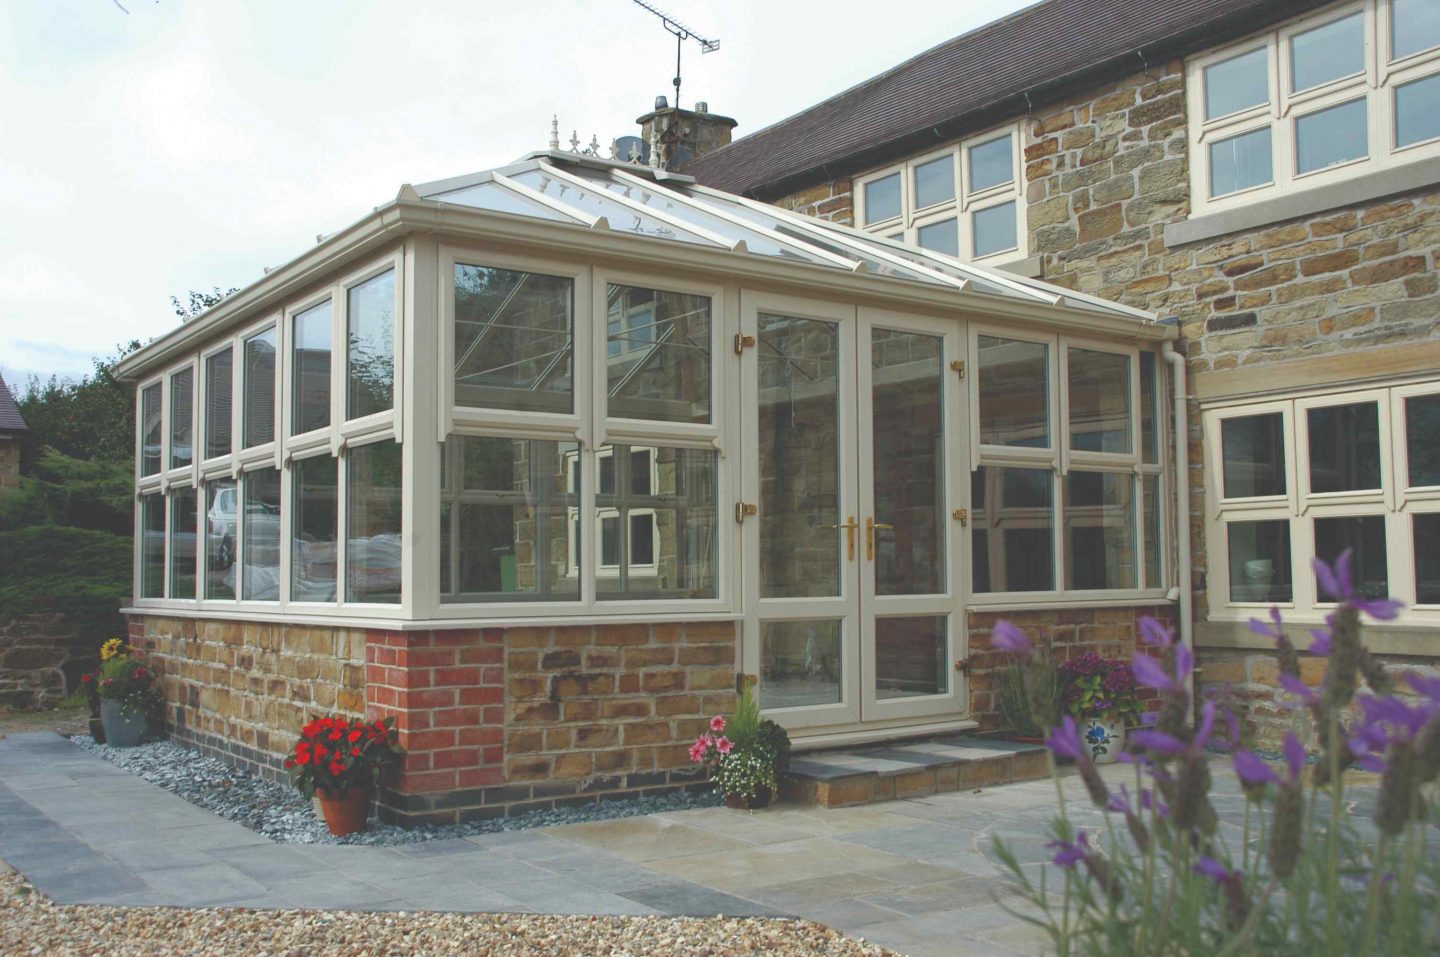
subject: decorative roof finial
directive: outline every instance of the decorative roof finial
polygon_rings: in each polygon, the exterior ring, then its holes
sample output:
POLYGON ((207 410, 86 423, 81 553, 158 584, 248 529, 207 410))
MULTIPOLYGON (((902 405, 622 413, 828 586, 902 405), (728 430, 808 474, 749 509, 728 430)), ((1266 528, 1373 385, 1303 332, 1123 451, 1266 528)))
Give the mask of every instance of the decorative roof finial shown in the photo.
POLYGON ((558 115, 552 115, 552 120, 549 141, 549 149, 558 151, 560 147, 558 131, 558 115))
POLYGON ((659 169, 663 168, 661 157, 659 134, 658 130, 652 125, 650 132, 650 149, 649 164, 652 169, 659 169))
POLYGON ((579 149, 580 141, 578 137, 578 131, 572 129, 572 136, 569 141, 572 153, 578 153, 579 149))

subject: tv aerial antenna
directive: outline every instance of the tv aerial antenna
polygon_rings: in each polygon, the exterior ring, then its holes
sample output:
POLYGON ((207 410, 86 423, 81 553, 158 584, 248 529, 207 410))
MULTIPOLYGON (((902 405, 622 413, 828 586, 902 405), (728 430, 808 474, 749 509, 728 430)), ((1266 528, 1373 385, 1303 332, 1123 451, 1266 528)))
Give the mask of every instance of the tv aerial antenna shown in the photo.
POLYGON ((673 84, 675 88, 675 108, 680 109, 681 71, 681 57, 684 41, 688 39, 696 41, 700 45, 702 54, 716 52, 720 47, 720 41, 702 36, 644 0, 631 0, 636 4, 660 19, 665 29, 676 37, 676 69, 673 84))

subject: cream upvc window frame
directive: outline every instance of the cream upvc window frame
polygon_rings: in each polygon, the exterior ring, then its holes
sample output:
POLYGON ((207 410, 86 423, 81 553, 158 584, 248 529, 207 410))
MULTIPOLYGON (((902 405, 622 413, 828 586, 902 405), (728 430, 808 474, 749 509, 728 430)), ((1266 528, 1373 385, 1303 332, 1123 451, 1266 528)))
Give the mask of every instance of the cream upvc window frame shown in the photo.
POLYGON ((282 380, 284 373, 285 355, 288 350, 288 339, 285 335, 284 314, 276 314, 250 325, 239 331, 234 337, 238 368, 231 376, 236 390, 237 424, 236 429, 233 474, 237 476, 243 469, 271 466, 280 469, 283 465, 281 452, 284 442, 285 422, 281 421, 283 402, 282 380), (276 353, 271 395, 272 401, 272 437, 270 441, 249 447, 245 447, 245 404, 248 391, 248 369, 245 364, 245 345, 251 339, 273 329, 276 336, 276 353))
MULTIPOLYGON (((1171 584, 1171 485, 1166 473, 1169 423, 1163 400, 1166 365, 1156 352, 1156 462, 1144 463, 1144 443, 1141 431, 1140 348, 1078 336, 1038 334, 1011 327, 971 321, 969 325, 966 399, 970 410, 970 473, 982 467, 1033 469, 1051 472, 1051 551, 1054 586, 1052 590, 979 592, 974 589, 973 522, 967 523, 964 549, 970 572, 965 583, 967 604, 972 607, 1040 607, 1156 601, 1163 600, 1171 584), (1132 491, 1133 559, 1136 587, 1111 589, 1067 589, 1068 557, 1065 552, 1065 483, 1071 471, 1130 475, 1132 491), (981 444, 979 340, 981 336, 1046 345, 1048 444, 1044 448, 981 444), (1069 351, 1079 349, 1128 357, 1131 449, 1129 453, 1096 452, 1070 449, 1069 351), (1155 534, 1158 538, 1159 582, 1147 580, 1144 479, 1153 476, 1159 478, 1155 534)), ((973 507, 972 492, 967 482, 964 493, 967 504, 973 507)))
POLYGON ((954 219, 958 235, 958 259, 995 264, 1024 258, 1028 254, 1022 169, 1022 131, 1020 125, 1012 123, 956 142, 944 148, 925 153, 856 178, 854 190, 854 217, 858 228, 918 245, 920 229, 954 219), (974 214, 1014 201, 1016 246, 979 257, 975 255, 974 214), (969 188, 971 176, 971 150, 1006 137, 1011 141, 1012 176, 1010 180, 972 193, 969 188), (915 178, 918 168, 947 157, 951 158, 955 192, 951 199, 917 208, 915 178), (901 213, 897 216, 868 223, 865 213, 866 190, 870 184, 897 173, 900 177, 901 213))
POLYGON ((403 324, 405 295, 403 254, 398 251, 348 274, 336 284, 333 304, 339 361, 332 361, 332 427, 337 425, 342 447, 352 442, 362 444, 372 436, 392 434, 398 442, 402 435, 404 391, 401 387, 404 352, 403 324), (391 408, 348 420, 349 373, 349 319, 350 293, 353 289, 386 273, 391 272, 394 278, 394 294, 391 356, 392 360, 392 391, 391 408))
POLYGON ((1350 390, 1330 389, 1262 402, 1230 401, 1202 411, 1208 492, 1205 513, 1209 572, 1207 576, 1210 618, 1216 621, 1245 621, 1265 614, 1273 605, 1300 623, 1319 623, 1336 605, 1319 592, 1310 563, 1315 554, 1314 521, 1323 518, 1380 517, 1384 519, 1389 594, 1405 603, 1398 624, 1432 626, 1440 622, 1440 605, 1417 606, 1412 516, 1440 512, 1440 486, 1407 488, 1405 399, 1416 396, 1440 395, 1440 381, 1400 382, 1350 390), (1314 409, 1374 402, 1379 426, 1381 489, 1312 493, 1309 460, 1308 412, 1314 409), (1282 415, 1285 461, 1286 495, 1228 499, 1224 497, 1222 429, 1227 420, 1274 413, 1282 415), (1230 524, 1281 519, 1289 524, 1292 598, 1291 602, 1231 601, 1228 533, 1230 524))
POLYGON ((1350 0, 1290 20, 1277 27, 1190 59, 1186 65, 1187 105, 1190 151, 1195 160, 1190 164, 1192 217, 1218 212, 1300 190, 1337 183, 1365 173, 1387 169, 1440 154, 1440 136, 1405 146, 1396 146, 1397 118, 1394 100, 1396 89, 1418 79, 1440 74, 1440 46, 1392 60, 1391 0, 1350 0), (1358 13, 1362 19, 1363 61, 1361 71, 1300 91, 1291 91, 1293 38, 1358 13), (1359 100, 1365 101, 1367 155, 1308 172, 1298 172, 1297 122, 1313 113, 1359 100), (1268 102, 1208 120, 1205 115, 1205 69, 1257 49, 1266 50, 1268 102), (1271 130, 1271 180, 1266 183, 1211 197, 1210 144, 1262 129, 1271 130))

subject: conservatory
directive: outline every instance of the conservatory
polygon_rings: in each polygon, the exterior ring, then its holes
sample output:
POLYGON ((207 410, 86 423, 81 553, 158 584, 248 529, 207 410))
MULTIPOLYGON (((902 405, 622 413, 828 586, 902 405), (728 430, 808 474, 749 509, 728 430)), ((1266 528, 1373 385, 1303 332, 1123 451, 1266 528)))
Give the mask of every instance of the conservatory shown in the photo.
POLYGON ((299 714, 332 709, 399 716, 410 754, 391 812, 414 820, 585 791, 668 784, 699 721, 728 705, 740 680, 755 681, 761 705, 803 744, 983 724, 995 710, 984 637, 995 615, 1020 610, 1034 622, 1079 622, 1116 646, 1131 642, 1134 616, 1178 595, 1169 357, 1176 331, 1147 313, 702 187, 682 174, 548 151, 496 170, 414 187, 124 360, 120 374, 137 384, 135 586, 130 633, 163 662, 171 731, 190 742, 269 768, 299 714))

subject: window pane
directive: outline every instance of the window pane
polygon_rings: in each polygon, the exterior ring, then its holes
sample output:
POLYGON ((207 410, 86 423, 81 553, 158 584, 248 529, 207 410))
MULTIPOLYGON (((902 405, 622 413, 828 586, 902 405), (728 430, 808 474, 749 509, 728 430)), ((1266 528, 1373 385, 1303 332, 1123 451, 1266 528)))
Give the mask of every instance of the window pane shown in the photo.
MULTIPOLYGON (((1346 549, 1352 550, 1351 573, 1356 594, 1368 598, 1380 598, 1389 596, 1386 544, 1385 520, 1382 515, 1358 517, 1323 518, 1314 520, 1314 532, 1316 557, 1332 565, 1346 549)), ((1317 601, 1330 602, 1336 600, 1320 587, 1317 579, 1317 601)))
POLYGON ((1286 453, 1282 412, 1227 418, 1221 424, 1224 498, 1238 498, 1283 495, 1287 492, 1286 467, 1286 453))
POLYGON ((901 178, 898 172, 870 182, 864 186, 866 224, 871 224, 899 216, 901 212, 901 178))
POLYGON ((982 257, 1017 247, 1016 204, 1012 201, 974 211, 972 215, 974 250, 975 258, 982 257))
POLYGON ((709 450, 666 448, 653 448, 656 489, 653 494, 642 495, 629 491, 634 485, 624 473, 634 460, 628 445, 597 449, 597 457, 610 457, 617 472, 612 492, 596 491, 597 524, 613 529, 611 546, 601 537, 602 563, 614 567, 606 574, 597 574, 597 594, 601 600, 714 598, 717 593, 715 564, 717 555, 716 453, 709 450), (651 522, 648 562, 644 546, 637 551, 633 518, 643 515, 651 522))
POLYGON ((842 646, 843 622, 838 620, 785 620, 761 622, 761 668, 759 688, 760 704, 765 710, 842 703, 842 646))
POLYGON ((1229 600, 1233 602, 1291 602, 1293 595, 1289 521, 1285 519, 1248 522, 1234 522, 1227 524, 1230 592, 1229 600))
POLYGON ((1139 356, 1140 364, 1140 400, 1141 444, 1143 461, 1147 463, 1159 463, 1159 421, 1157 417, 1158 395, 1157 358, 1154 353, 1141 352, 1139 356))
POLYGON ((1145 566, 1145 588, 1155 588, 1163 585, 1162 577, 1160 539, 1161 535, 1160 514, 1160 475, 1145 475, 1141 477, 1143 499, 1142 504, 1144 524, 1143 529, 1143 554, 1145 566))
POLYGON ((1207 120, 1231 114, 1269 101, 1268 51, 1264 46, 1205 67, 1204 73, 1205 115, 1207 120))
POLYGON ((875 621, 875 696, 881 700, 940 694, 946 692, 949 669, 948 617, 943 616, 923 616, 919 617, 877 617, 875 621))
POLYGON ((328 300, 295 316, 292 344, 294 414, 292 420, 292 434, 298 435, 328 426, 330 422, 331 304, 328 300))
POLYGON ((955 198, 954 160, 952 156, 948 155, 917 166, 914 172, 914 182, 916 194, 915 204, 916 208, 924 208, 938 203, 950 201, 955 198))
POLYGON ((248 601, 276 601, 279 597, 280 554, 281 542, 281 473, 272 467, 246 472, 242 479, 243 507, 241 514, 243 575, 241 598, 248 601))
POLYGON ((953 218, 919 227, 916 240, 922 248, 953 256, 959 256, 958 221, 953 218))
POLYGON ((169 556, 171 567, 171 580, 169 597, 176 599, 194 599, 196 595, 196 567, 197 495, 194 487, 171 490, 170 497, 171 509, 169 543, 169 556))
POLYGON ((205 599, 234 599, 236 595, 235 561, 238 541, 237 526, 238 486, 234 480, 221 479, 206 484, 206 508, 205 599))
POLYGON ((836 323, 762 314, 758 321, 759 348, 757 352, 759 387, 758 441, 759 451, 760 592, 764 598, 840 595, 842 524, 846 519, 839 514, 842 476, 839 458, 839 417, 840 333, 836 323))
POLYGON ((445 445, 445 470, 449 480, 442 482, 441 598, 443 602, 568 601, 578 600, 584 552, 580 547, 579 511, 581 483, 580 452, 577 443, 488 437, 452 436, 445 445))
POLYGON ((275 433, 275 381, 277 332, 273 327, 246 340, 244 346, 243 447, 249 448, 273 442, 275 433))
POLYGON ((1392 0, 1392 21, 1393 33, 1392 48, 1393 58, 1398 59, 1425 50, 1440 46, 1440 6, 1432 0, 1392 0))
POLYGON ((573 279, 456 263, 454 278, 454 354, 455 400, 456 406, 542 412, 570 413, 573 409, 573 340, 574 286, 573 279))
POLYGON ((1065 479, 1064 523, 1063 528, 1066 559, 1066 588, 1075 590, 1134 588, 1138 586, 1135 552, 1134 476, 1122 473, 1103 473, 1071 471, 1065 479))
POLYGON ((1408 397, 1405 401, 1405 415, 1409 487, 1440 486, 1440 394, 1408 397))
POLYGON ((1373 401, 1353 404, 1309 409, 1307 416, 1309 446, 1311 491, 1317 493, 1381 489, 1381 464, 1378 407, 1373 401))
POLYGON ((1418 514, 1413 517, 1413 543, 1416 579, 1417 604, 1432 605, 1440 604, 1440 513, 1418 514))
POLYGON ((291 600, 332 602, 336 597, 338 500, 338 476, 337 459, 325 455, 296 461, 292 467, 294 485, 292 527, 291 600))
POLYGON ((1216 197, 1272 182, 1271 130, 1269 126, 1212 143, 1209 147, 1210 177, 1210 197, 1216 197))
POLYGON ((1395 88, 1396 147, 1405 146, 1435 138, 1440 136, 1440 75, 1435 75, 1395 88))
POLYGON ((710 421, 711 339, 711 302, 708 297, 611 284, 607 289, 609 340, 620 342, 620 354, 607 357, 609 408, 610 417, 701 423, 710 421))
POLYGON ((1068 351, 1068 399, 1072 449, 1097 452, 1128 453, 1133 451, 1130 420, 1131 406, 1131 372, 1129 356, 1073 348, 1068 351))
POLYGON ((974 589, 976 593, 997 592, 1048 591, 1055 590, 1053 558, 1053 473, 1047 469, 1022 469, 985 466, 972 473, 972 527, 974 589))
POLYGON ((969 147, 969 192, 977 192, 1012 181, 1014 177, 1012 138, 1008 135, 991 141, 969 147))
POLYGON ((1340 105, 1301 116, 1295 122, 1298 175, 1368 156, 1367 108, 1365 99, 1358 99, 1340 105))
POLYGON ((873 450, 874 521, 882 526, 874 530, 874 588, 878 595, 938 594, 947 591, 945 542, 948 517, 944 512, 947 462, 944 435, 944 342, 936 336, 875 328, 871 335, 871 395, 873 450))
POLYGON ((193 370, 187 369, 172 376, 170 380, 171 399, 170 414, 170 468, 189 466, 193 460, 193 409, 194 395, 193 370))
POLYGON ((148 387, 142 392, 141 415, 141 475, 156 475, 161 469, 162 440, 162 400, 161 385, 157 383, 148 387))
POLYGON ((393 409, 394 377, 394 347, 395 275, 392 269, 349 290, 347 301, 347 420, 393 409))
POLYGON ((165 583, 165 497, 155 494, 142 496, 140 501, 142 544, 141 567, 141 598, 163 598, 165 583))
POLYGON ((232 379, 232 350, 228 348, 206 358, 206 458, 213 458, 230 454, 232 450, 232 408, 233 402, 232 379))
POLYGON ((1291 91, 1300 92, 1340 78, 1360 73, 1364 64, 1364 40, 1363 13, 1357 13, 1295 35, 1291 39, 1291 91))
POLYGON ((1049 402, 1048 373, 1048 346, 1042 343, 1025 342, 982 335, 978 337, 979 371, 979 406, 980 440, 981 444, 1044 448, 1050 445, 1048 426, 1049 402))
POLYGON ((401 523, 402 478, 401 445, 392 441, 382 441, 352 448, 347 453, 347 511, 346 600, 350 602, 399 603, 401 596, 401 564, 402 546, 401 523))

